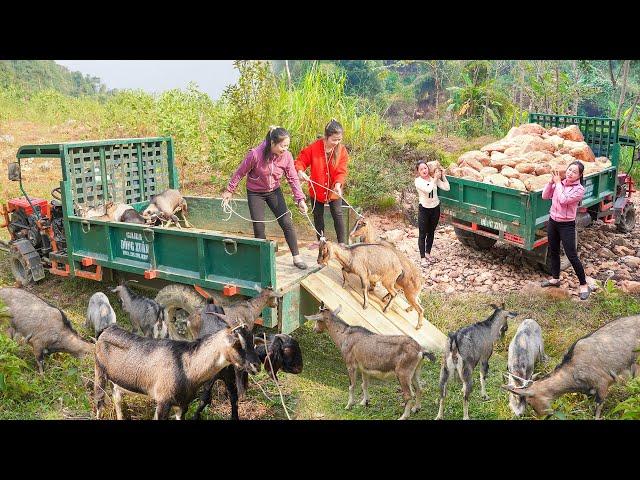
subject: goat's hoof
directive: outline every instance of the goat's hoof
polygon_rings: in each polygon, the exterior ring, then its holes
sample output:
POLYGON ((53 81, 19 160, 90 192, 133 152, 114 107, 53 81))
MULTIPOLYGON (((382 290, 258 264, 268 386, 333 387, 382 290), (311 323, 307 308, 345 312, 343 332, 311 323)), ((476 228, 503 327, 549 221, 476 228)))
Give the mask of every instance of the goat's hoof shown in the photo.
POLYGON ((490 397, 486 394, 485 394, 481 396, 482 400, 486 401, 490 400, 490 397))
POLYGON ((406 420, 408 417, 408 415, 403 415, 397 420, 406 420))
POLYGON ((369 400, 362 400, 360 403, 361 406, 368 407, 369 405, 369 400))
POLYGON ((463 416, 463 420, 470 420, 470 417, 468 416, 463 416))
POLYGON ((443 418, 443 416, 441 415, 437 415, 435 419, 433 420, 442 420, 443 418))
POLYGON ((345 410, 351 410, 352 406, 352 404, 348 404, 345 406, 345 410))
POLYGON ((420 405, 416 405, 418 406, 415 406, 411 408, 411 412, 412 414, 416 413, 421 410, 421 406, 420 405))

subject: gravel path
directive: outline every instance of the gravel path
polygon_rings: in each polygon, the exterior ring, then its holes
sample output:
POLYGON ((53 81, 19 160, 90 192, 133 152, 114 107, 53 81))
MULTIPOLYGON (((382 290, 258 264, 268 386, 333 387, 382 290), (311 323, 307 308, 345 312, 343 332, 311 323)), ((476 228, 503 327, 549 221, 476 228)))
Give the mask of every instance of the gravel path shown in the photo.
MULTIPOLYGON (((436 231, 432 254, 438 258, 436 262, 426 267, 421 267, 425 278, 425 290, 452 294, 470 292, 501 292, 520 291, 524 288, 533 288, 547 277, 538 267, 531 265, 529 260, 523 257, 521 249, 499 242, 489 250, 480 252, 462 245, 457 239, 452 226, 446 223, 440 223, 436 231)), ((578 255, 583 263, 589 283, 599 280, 604 280, 613 272, 613 280, 619 287, 623 281, 640 281, 640 218, 633 232, 628 234, 619 233, 615 226, 598 221, 579 233, 578 255)), ((406 223, 400 215, 372 215, 370 217, 381 235, 396 243, 397 247, 419 265, 420 260, 417 243, 418 229, 406 223)), ((573 269, 569 268, 561 273, 562 284, 571 296, 577 299, 578 281, 573 269)), ((633 198, 636 210, 640 213, 640 199, 633 198)))

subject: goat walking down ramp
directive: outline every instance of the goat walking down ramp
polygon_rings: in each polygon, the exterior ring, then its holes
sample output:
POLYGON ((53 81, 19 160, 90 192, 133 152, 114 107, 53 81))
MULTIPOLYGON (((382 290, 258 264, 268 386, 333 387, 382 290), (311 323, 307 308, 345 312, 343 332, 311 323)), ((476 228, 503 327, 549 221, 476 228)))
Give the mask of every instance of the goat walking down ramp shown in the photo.
POLYGON ((308 276, 301 281, 301 285, 315 298, 332 310, 341 305, 340 319, 351 326, 361 326, 375 333, 387 335, 406 335, 416 340, 421 347, 427 350, 443 352, 446 344, 446 335, 425 319, 421 328, 416 330, 418 315, 416 311, 405 312, 409 305, 401 295, 397 296, 387 311, 383 312, 385 304, 382 299, 387 293, 384 288, 376 287, 375 291, 369 297, 369 307, 365 311, 362 307, 363 296, 358 292, 351 288, 346 289, 342 287, 343 278, 340 267, 333 259, 321 270, 308 276))

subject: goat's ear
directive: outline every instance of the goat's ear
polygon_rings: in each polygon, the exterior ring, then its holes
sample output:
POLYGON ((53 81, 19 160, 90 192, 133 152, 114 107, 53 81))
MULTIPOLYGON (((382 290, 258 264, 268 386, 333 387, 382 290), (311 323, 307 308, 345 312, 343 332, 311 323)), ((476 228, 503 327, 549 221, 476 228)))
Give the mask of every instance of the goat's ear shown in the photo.
POLYGON ((517 312, 509 312, 508 315, 509 318, 514 318, 518 316, 520 314, 517 312))
POLYGON ((518 388, 508 385, 501 385, 501 389, 502 388, 512 393, 522 397, 529 397, 533 396, 533 394, 525 388, 518 388))
POLYGON ((265 339, 261 336, 256 336, 258 335, 254 336, 254 345, 261 345, 265 344, 265 339))
POLYGON ((532 381, 536 380, 538 378, 542 375, 542 372, 536 372, 538 373, 534 373, 531 378, 532 381))

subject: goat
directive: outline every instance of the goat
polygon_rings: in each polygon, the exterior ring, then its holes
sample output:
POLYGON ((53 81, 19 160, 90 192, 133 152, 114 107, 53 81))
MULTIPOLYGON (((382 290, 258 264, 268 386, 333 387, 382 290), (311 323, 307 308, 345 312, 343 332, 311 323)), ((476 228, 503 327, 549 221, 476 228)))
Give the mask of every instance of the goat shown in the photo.
MULTIPOLYGON (((422 274, 415 264, 402 252, 397 249, 392 243, 378 238, 377 232, 372 223, 363 218, 358 218, 353 230, 350 234, 350 238, 355 238, 359 237, 362 242, 369 243, 377 243, 390 249, 394 252, 400 261, 403 273, 396 281, 395 285, 396 289, 402 289, 406 298, 410 305, 406 310, 408 312, 415 309, 418 314, 418 322, 415 328, 420 329, 424 320, 424 310, 420 303, 418 297, 422 290, 423 286, 422 274)), ((381 301, 386 302, 391 298, 389 292, 381 301)), ((372 285, 369 290, 374 290, 372 285)))
POLYGON ((352 230, 349 235, 350 239, 357 239, 363 243, 377 243, 379 236, 377 231, 375 227, 371 221, 367 221, 364 217, 359 217, 356 222, 352 230))
MULTIPOLYGON (((199 338, 207 334, 214 333, 229 325, 234 326, 240 324, 246 324, 248 331, 252 330, 256 319, 267 305, 272 308, 277 307, 277 298, 271 288, 266 288, 257 296, 248 300, 239 301, 223 308, 214 304, 212 299, 208 297, 206 306, 200 311, 194 312, 187 320, 187 326, 194 338, 199 338)), ((232 412, 232 419, 238 420, 238 399, 243 396, 248 378, 243 379, 243 373, 231 365, 223 370, 209 382, 204 387, 199 406, 194 416, 195 419, 199 419, 202 411, 211 401, 211 391, 216 381, 220 379, 224 382, 229 396, 232 412)))
MULTIPOLYGON (((264 288, 258 295, 247 300, 241 300, 230 305, 224 306, 224 310, 220 311, 213 308, 212 313, 223 313, 228 324, 233 325, 244 323, 251 332, 257 318, 259 318, 262 311, 265 307, 277 308, 277 297, 271 288, 264 288)), ((213 315, 205 316, 196 314, 190 316, 187 320, 187 327, 194 339, 209 333, 219 330, 219 324, 213 315)), ((207 298, 207 304, 210 305, 214 302, 207 298)))
POLYGON ((149 222, 155 217, 168 222, 166 226, 173 222, 181 228, 178 217, 175 214, 180 211, 187 227, 192 227, 184 216, 188 211, 187 203, 179 191, 175 189, 168 189, 158 195, 151 195, 150 202, 146 209, 142 212, 142 216, 149 222))
POLYGON ((639 358, 640 330, 640 314, 616 319, 577 341, 569 348, 562 361, 550 374, 534 382, 528 381, 521 387, 505 385, 501 387, 525 399, 538 417, 551 413, 550 406, 554 400, 565 393, 578 392, 595 396, 596 407, 595 418, 600 420, 603 405, 610 385, 624 376, 636 377, 640 372, 639 358))
POLYGON ((117 294, 121 302, 123 310, 129 314, 133 330, 139 330, 144 337, 167 338, 166 312, 165 308, 152 299, 134 293, 124 282, 110 291, 117 294))
POLYGON ((104 390, 108 379, 114 384, 113 395, 117 418, 122 419, 122 393, 137 393, 149 396, 157 403, 154 419, 166 419, 172 406, 178 408, 176 419, 181 419, 200 387, 227 366, 232 365, 256 373, 260 366, 250 334, 243 324, 233 328, 228 327, 214 334, 206 335, 192 342, 163 339, 158 340, 141 337, 126 331, 117 326, 109 326, 101 335, 96 344, 94 395, 96 407, 96 417, 100 418, 104 403, 104 390))
POLYGON ((101 292, 96 292, 90 298, 86 316, 85 325, 86 329, 92 329, 97 339, 103 330, 112 324, 116 324, 116 316, 106 295, 101 292))
POLYGON ((367 309, 369 287, 380 281, 390 294, 389 300, 383 310, 385 312, 397 294, 395 286, 400 276, 404 274, 400 260, 397 255, 386 247, 376 244, 358 244, 348 247, 344 247, 327 240, 322 237, 319 246, 318 264, 327 265, 331 258, 335 258, 342 265, 343 287, 346 283, 346 273, 352 273, 359 277, 363 292, 363 309, 367 309))
POLYGON ((421 388, 419 383, 420 367, 423 357, 435 362, 435 357, 432 353, 424 351, 414 339, 403 335, 380 335, 358 326, 350 326, 337 317, 342 307, 338 306, 335 311, 322 307, 319 314, 304 317, 308 320, 315 321, 314 330, 317 334, 326 331, 340 350, 346 365, 350 381, 348 402, 345 408, 350 409, 354 403, 354 393, 358 372, 362 377, 363 398, 360 404, 366 407, 369 403, 368 383, 370 377, 382 379, 396 375, 402 389, 405 406, 403 414, 399 419, 404 420, 421 408, 421 388))
POLYGON ((500 307, 493 305, 494 311, 490 317, 483 321, 475 323, 448 334, 448 341, 445 348, 439 381, 440 393, 439 409, 436 420, 443 418, 444 405, 449 377, 456 371, 463 384, 463 420, 469 420, 468 403, 473 384, 472 377, 476 364, 481 363, 480 375, 481 395, 484 400, 489 400, 485 387, 485 381, 489 366, 489 359, 493 352, 494 343, 499 337, 503 337, 508 327, 508 319, 517 316, 517 313, 504 310, 504 303, 500 307))
POLYGON ((21 335, 32 347, 40 375, 44 373, 44 359, 46 355, 57 352, 66 352, 80 358, 94 352, 94 345, 82 339, 73 328, 64 312, 35 295, 19 288, 0 288, 0 297, 8 308, 8 313, 10 317, 9 336, 13 339, 16 333, 21 335))
MULTIPOLYGON (((544 352, 544 345, 541 328, 535 320, 531 319, 525 319, 520 325, 510 343, 508 353, 508 374, 509 379, 508 384, 514 387, 523 385, 536 376, 533 373, 536 362, 546 360, 546 356, 544 352)), ((510 394, 509 404, 511 409, 516 416, 520 416, 524 413, 526 406, 525 400, 521 397, 514 394, 510 394)))

